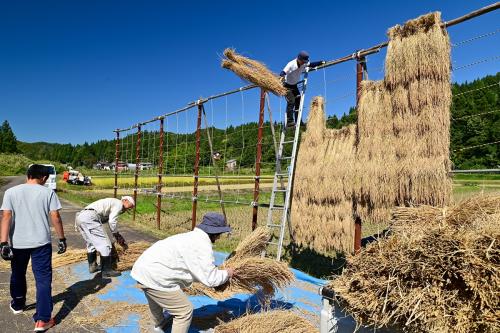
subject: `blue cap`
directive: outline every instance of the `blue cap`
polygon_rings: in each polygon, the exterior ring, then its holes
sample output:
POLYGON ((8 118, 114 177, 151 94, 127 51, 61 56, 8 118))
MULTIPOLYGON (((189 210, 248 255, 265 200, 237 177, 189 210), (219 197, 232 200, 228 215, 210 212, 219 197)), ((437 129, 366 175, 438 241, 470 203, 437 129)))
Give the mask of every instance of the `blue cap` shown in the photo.
POLYGON ((309 56, 308 52, 304 51, 300 51, 297 57, 300 60, 307 62, 309 61, 309 56))
POLYGON ((227 224, 223 215, 218 213, 213 212, 209 212, 204 215, 201 223, 196 227, 202 230, 209 234, 218 234, 222 233, 231 232, 232 229, 227 224))

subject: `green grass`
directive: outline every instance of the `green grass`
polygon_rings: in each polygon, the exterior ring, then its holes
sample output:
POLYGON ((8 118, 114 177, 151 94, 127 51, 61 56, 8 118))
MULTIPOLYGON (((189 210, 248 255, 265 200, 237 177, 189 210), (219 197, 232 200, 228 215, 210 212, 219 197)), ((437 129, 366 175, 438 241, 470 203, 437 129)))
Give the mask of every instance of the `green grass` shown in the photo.
POLYGON ((469 180, 485 180, 483 181, 492 180, 496 180, 500 181, 500 174, 454 174, 453 177, 454 181, 469 180))
POLYGON ((52 164, 56 167, 57 173, 64 169, 62 164, 53 162, 46 160, 40 160, 34 161, 21 154, 8 154, 0 153, 0 176, 7 176, 22 175, 26 174, 27 169, 29 165, 33 163, 46 164, 52 164))
MULTIPOLYGON (((161 225, 159 231, 156 226, 156 214, 157 196, 140 194, 137 201, 137 211, 136 220, 133 221, 131 212, 124 214, 119 218, 122 223, 140 231, 158 238, 164 238, 174 234, 190 230, 191 225, 192 203, 189 192, 185 200, 162 198, 161 225)), ((332 253, 326 256, 307 249, 292 249, 288 244, 283 258, 294 267, 314 276, 322 278, 326 278, 341 271, 345 262, 345 257, 339 253, 332 253)), ((252 207, 226 203, 225 208, 230 222, 235 231, 231 236, 224 236, 213 246, 217 251, 231 252, 237 245, 250 231, 252 216, 252 207)), ((496 177, 472 175, 474 177, 463 177, 471 175, 462 175, 454 179, 453 197, 457 200, 463 199, 479 193, 500 193, 500 184, 496 177)), ((110 192, 104 192, 95 191, 88 187, 63 184, 59 193, 61 197, 83 206, 101 198, 113 196, 110 192)), ((205 202, 201 195, 198 204, 197 216, 198 224, 206 211, 221 211, 218 202, 205 202)), ((382 231, 384 226, 374 225, 367 222, 363 226, 363 237, 382 231)), ((264 225, 269 211, 265 208, 258 208, 258 225, 264 225)), ((238 193, 239 200, 249 202, 253 200, 252 190, 238 193)), ((260 202, 268 202, 270 193, 260 193, 260 202)), ((225 192, 225 199, 232 200, 236 199, 235 193, 225 192)), ((215 197, 216 193, 212 191, 211 196, 215 197)))

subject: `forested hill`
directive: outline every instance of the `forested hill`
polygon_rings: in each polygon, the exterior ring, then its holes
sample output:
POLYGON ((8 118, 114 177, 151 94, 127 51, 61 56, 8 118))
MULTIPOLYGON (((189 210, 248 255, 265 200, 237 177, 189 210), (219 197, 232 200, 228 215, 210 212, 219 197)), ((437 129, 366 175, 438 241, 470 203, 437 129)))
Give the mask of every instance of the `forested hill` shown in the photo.
MULTIPOLYGON (((496 168, 500 163, 500 144, 491 144, 500 140, 500 73, 473 81, 460 84, 453 84, 452 91, 454 96, 451 112, 452 116, 451 127, 451 157, 456 169, 487 168, 496 168)), ((29 143, 18 142, 18 150, 33 160, 50 160, 70 164, 75 167, 83 165, 90 166, 98 161, 113 161, 115 156, 115 143, 111 140, 102 140, 94 143, 78 145, 43 143, 45 142, 29 143)), ((217 150, 225 153, 225 160, 234 159, 241 161, 241 165, 251 167, 255 159, 255 149, 257 128, 255 122, 235 127, 229 127, 226 131, 219 129, 214 129, 214 144, 217 150)), ((194 134, 180 134, 166 133, 166 139, 178 141, 176 154, 169 154, 169 163, 176 164, 175 155, 180 163, 189 165, 194 159, 194 134)), ((327 126, 331 128, 337 128, 356 122, 356 110, 352 107, 348 114, 343 115, 340 119, 335 116, 328 117, 327 126)), ((143 150, 143 160, 153 162, 157 156, 153 152, 151 145, 158 145, 157 133, 144 133, 142 140, 148 142, 149 152, 143 150)), ((274 159, 274 150, 270 136, 269 124, 266 123, 263 161, 272 163, 274 159)), ((124 162, 136 162, 130 151, 128 156, 121 156, 124 162)), ((202 156, 202 163, 209 163, 209 156, 202 156)), ((127 149, 132 152, 135 148, 131 143, 127 149)), ((206 139, 202 150, 208 151, 206 139)), ((174 148, 173 141, 169 141, 170 148, 174 148)), ((127 142, 131 142, 135 139, 130 137, 127 142)))

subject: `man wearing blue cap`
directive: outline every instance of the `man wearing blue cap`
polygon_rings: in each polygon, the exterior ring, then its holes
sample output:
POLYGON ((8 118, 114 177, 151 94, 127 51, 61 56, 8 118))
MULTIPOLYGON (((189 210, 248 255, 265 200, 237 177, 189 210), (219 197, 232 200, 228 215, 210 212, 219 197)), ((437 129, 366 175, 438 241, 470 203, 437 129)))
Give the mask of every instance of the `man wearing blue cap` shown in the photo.
POLYGON ((155 243, 140 256, 132 268, 131 275, 139 284, 146 296, 155 325, 154 332, 164 332, 167 323, 163 313, 165 309, 173 318, 172 333, 188 333, 193 313, 193 307, 187 297, 182 290, 189 287, 193 282, 199 282, 209 287, 216 287, 223 284, 235 274, 231 267, 224 270, 215 267, 212 245, 224 233, 230 232, 231 228, 227 225, 223 215, 211 212, 204 215, 201 223, 192 231, 172 236, 155 243))
POLYGON ((301 78, 301 74, 305 71, 307 67, 313 68, 325 63, 325 61, 309 62, 309 54, 305 51, 301 51, 296 58, 290 61, 281 72, 280 76, 284 78, 284 85, 288 91, 285 97, 287 102, 286 117, 286 127, 294 127, 296 122, 298 121, 298 113, 300 105, 300 92, 297 85, 301 78))

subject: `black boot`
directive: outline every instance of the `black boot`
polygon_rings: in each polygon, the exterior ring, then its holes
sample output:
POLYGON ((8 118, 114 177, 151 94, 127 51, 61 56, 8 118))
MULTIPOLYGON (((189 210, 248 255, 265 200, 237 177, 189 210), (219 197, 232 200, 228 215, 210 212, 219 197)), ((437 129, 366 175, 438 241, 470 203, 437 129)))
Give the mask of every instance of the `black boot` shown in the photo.
POLYGON ((121 273, 112 269, 112 260, 111 256, 101 256, 101 262, 102 268, 101 272, 103 278, 107 278, 119 276, 121 275, 121 273))
POLYGON ((100 270, 100 268, 97 263, 97 253, 95 250, 94 252, 88 253, 87 254, 87 258, 89 266, 89 271, 90 273, 94 273, 100 270))

